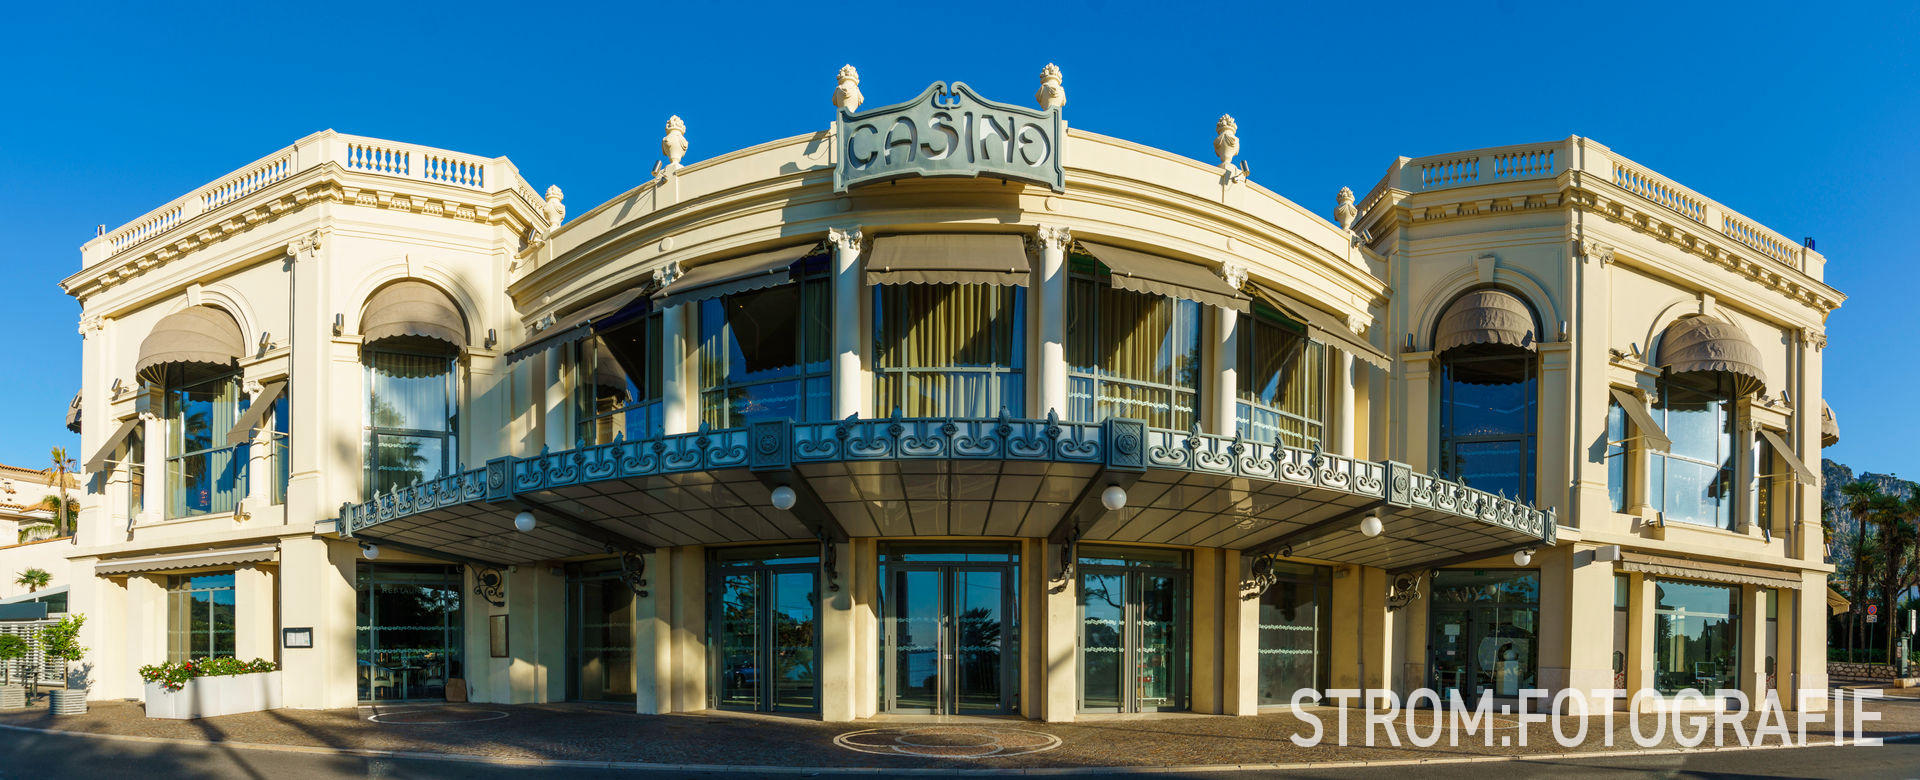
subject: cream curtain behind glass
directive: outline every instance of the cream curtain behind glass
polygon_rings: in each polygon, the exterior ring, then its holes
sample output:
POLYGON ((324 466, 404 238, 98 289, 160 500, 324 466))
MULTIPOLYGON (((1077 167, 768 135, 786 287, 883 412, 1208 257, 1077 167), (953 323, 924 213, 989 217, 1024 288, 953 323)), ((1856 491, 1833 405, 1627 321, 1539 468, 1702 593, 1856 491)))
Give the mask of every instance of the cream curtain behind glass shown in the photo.
POLYGON ((1006 396, 1023 391, 1014 354, 1018 335, 1017 288, 994 285, 908 285, 889 285, 880 289, 882 324, 876 380, 880 414, 891 414, 895 406, 908 417, 990 417, 998 414, 999 406, 1019 407, 1019 401, 1006 396), (942 371, 957 368, 993 368, 1007 371, 942 371))

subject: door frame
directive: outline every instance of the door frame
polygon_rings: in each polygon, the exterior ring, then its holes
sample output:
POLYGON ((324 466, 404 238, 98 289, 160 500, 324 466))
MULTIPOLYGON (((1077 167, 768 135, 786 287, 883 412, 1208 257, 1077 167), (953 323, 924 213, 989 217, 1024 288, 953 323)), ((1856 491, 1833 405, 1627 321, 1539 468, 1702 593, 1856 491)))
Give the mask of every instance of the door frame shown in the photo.
MULTIPOLYGON (((566 701, 599 701, 632 702, 636 696, 626 696, 609 699, 582 699, 582 630, 586 621, 585 607, 582 591, 587 587, 621 579, 620 569, 588 569, 595 564, 604 565, 605 561, 591 561, 584 565, 577 564, 567 567, 565 580, 566 624, 566 701)), ((629 653, 633 654, 638 644, 637 631, 629 628, 629 653)), ((638 656, 634 654, 632 658, 635 676, 634 683, 637 695, 638 656)), ((638 596, 632 596, 632 609, 638 609, 638 596)))
POLYGON ((1179 568, 1135 565, 1127 566, 1083 564, 1075 566, 1076 592, 1083 598, 1086 591, 1085 578, 1088 574, 1122 576, 1126 593, 1122 607, 1121 657, 1120 666, 1123 677, 1118 708, 1089 708, 1085 705, 1086 665, 1084 661, 1086 623, 1076 598, 1076 710, 1085 713, 1131 713, 1191 710, 1191 570, 1179 568), (1137 671, 1138 667, 1144 580, 1146 576, 1165 576, 1175 580, 1179 590, 1174 601, 1173 621, 1175 634, 1173 667, 1175 674, 1172 689, 1176 705, 1144 707, 1139 704, 1137 671))
POLYGON ((822 632, 821 566, 816 560, 787 562, 776 559, 751 563, 733 562, 724 566, 709 560, 707 625, 708 659, 708 706, 713 709, 760 712, 820 712, 823 694, 821 680, 822 632), (813 607, 814 703, 808 707, 783 706, 778 703, 769 669, 777 637, 772 628, 773 593, 778 574, 805 573, 813 577, 811 601, 813 607), (720 681, 726 659, 722 640, 724 601, 719 597, 726 576, 744 574, 753 577, 755 591, 754 620, 758 636, 754 644, 755 681, 754 686, 754 704, 751 708, 721 703, 720 681))
POLYGON ((929 561, 888 563, 882 589, 881 669, 882 673, 881 711, 896 714, 979 715, 1012 714, 1019 680, 1018 652, 1009 644, 1017 637, 1018 622, 1007 619, 1018 608, 1016 563, 929 561), (959 712, 957 635, 959 631, 959 593, 955 583, 960 572, 988 572, 1000 575, 1000 659, 998 675, 999 706, 992 710, 959 712), (903 708, 898 705, 898 676, 897 625, 890 611, 896 598, 895 583, 902 574, 915 571, 936 572, 940 592, 937 598, 939 609, 935 670, 937 678, 934 708, 903 708))

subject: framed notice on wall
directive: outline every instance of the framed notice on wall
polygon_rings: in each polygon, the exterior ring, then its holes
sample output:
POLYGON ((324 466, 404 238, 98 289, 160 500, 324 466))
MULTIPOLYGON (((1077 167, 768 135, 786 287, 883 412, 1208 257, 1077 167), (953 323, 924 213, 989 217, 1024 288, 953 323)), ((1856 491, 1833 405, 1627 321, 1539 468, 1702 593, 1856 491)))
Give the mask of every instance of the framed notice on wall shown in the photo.
POLYGON ((507 658, 509 653, 508 634, 508 615, 502 615, 493 615, 489 617, 489 638, 490 656, 494 658, 507 658))
POLYGON ((283 628, 283 648, 296 649, 313 648, 313 632, 311 627, 283 628))

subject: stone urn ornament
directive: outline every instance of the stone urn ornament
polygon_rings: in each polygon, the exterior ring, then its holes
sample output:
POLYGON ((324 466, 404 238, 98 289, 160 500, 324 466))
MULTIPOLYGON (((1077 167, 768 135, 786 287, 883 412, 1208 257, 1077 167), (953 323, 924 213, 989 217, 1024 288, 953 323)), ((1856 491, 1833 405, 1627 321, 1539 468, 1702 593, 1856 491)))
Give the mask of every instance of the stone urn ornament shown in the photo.
POLYGON ((681 167, 681 160, 689 146, 685 136, 686 125, 680 117, 674 115, 669 118, 665 126, 666 133, 661 142, 662 153, 669 159, 665 170, 675 170, 681 167))
POLYGON ((846 64, 837 73, 837 85, 832 96, 832 103, 841 110, 849 114, 857 112, 864 99, 859 87, 860 77, 854 66, 846 64))
POLYGON ((1237 136, 1237 122, 1229 115, 1223 114, 1216 123, 1216 136, 1213 146, 1221 166, 1225 170, 1228 180, 1234 182, 1244 181, 1250 172, 1244 162, 1236 166, 1234 159, 1240 151, 1240 142, 1237 136))

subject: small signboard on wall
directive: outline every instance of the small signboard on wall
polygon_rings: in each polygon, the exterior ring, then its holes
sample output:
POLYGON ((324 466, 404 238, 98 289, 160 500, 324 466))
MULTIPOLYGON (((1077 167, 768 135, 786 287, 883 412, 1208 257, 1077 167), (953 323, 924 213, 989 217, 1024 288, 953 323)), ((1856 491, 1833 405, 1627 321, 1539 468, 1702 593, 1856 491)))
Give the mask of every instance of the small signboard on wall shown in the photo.
POLYGON ((490 657, 497 658, 504 658, 509 656, 508 631, 508 616, 503 614, 489 616, 489 637, 490 657))
POLYGON ((292 649, 309 649, 313 647, 313 629, 309 627, 290 627, 283 629, 283 648, 292 649))

